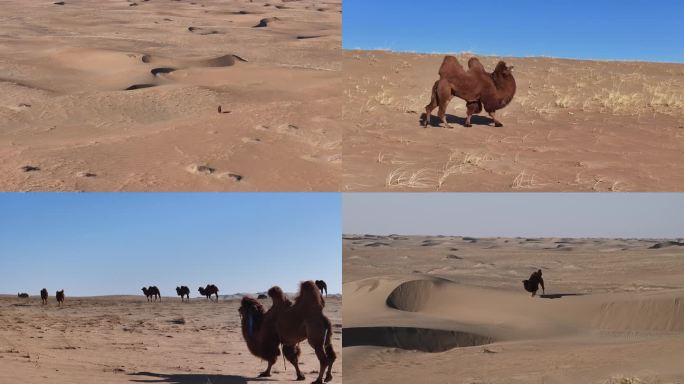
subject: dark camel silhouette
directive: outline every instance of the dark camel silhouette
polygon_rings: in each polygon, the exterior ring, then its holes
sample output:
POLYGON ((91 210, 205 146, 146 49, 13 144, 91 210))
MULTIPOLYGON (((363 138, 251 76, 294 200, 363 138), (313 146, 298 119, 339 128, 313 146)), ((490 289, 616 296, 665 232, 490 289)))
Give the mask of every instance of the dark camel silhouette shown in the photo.
POLYGON ((64 303, 65 297, 64 291, 63 289, 61 290, 56 292, 56 297, 58 304, 58 306, 60 306, 64 303))
POLYGON ((326 298, 327 296, 327 284, 322 280, 317 280, 316 279, 315 284, 320 291, 322 296, 324 293, 326 298))
POLYGON ((158 287, 154 286, 150 286, 149 288, 143 287, 142 290, 145 295, 146 296, 148 301, 152 301, 152 297, 156 303, 157 299, 158 298, 160 302, 161 300, 161 296, 158 287))
POLYGON ((535 296, 540 285, 542 289, 542 294, 544 294, 545 287, 544 286, 544 282, 542 276, 542 272, 540 268, 538 271, 532 273, 532 274, 528 280, 522 280, 523 284, 526 291, 531 292, 533 297, 535 296))
POLYGON ((198 291, 201 295, 206 297, 207 299, 211 300, 211 296, 214 295, 216 296, 216 302, 218 302, 218 294, 219 290, 217 286, 212 284, 210 284, 205 287, 199 287, 198 291))
POLYGON ((178 296, 180 296, 182 301, 184 301, 184 296, 187 297, 188 302, 189 302, 189 298, 190 290, 187 286, 179 286, 181 287, 176 287, 176 291, 178 296))
POLYGON ((42 300, 42 304, 45 305, 47 304, 48 300, 48 292, 46 288, 44 288, 40 291, 40 295, 42 300))

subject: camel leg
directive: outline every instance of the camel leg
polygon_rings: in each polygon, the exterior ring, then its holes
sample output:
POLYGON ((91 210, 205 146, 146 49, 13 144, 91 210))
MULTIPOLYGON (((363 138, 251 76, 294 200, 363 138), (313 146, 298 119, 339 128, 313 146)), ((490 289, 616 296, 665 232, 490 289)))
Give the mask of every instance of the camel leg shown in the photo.
POLYGON ((304 380, 305 376, 301 373, 298 362, 298 357, 301 352, 299 346, 295 345, 293 346, 283 345, 282 349, 283 353, 286 358, 294 367, 296 371, 297 378, 295 379, 298 381, 304 380))
POLYGON ((493 112, 489 112, 490 117, 492 118, 495 124, 495 127, 501 127, 504 125, 501 122, 496 119, 495 115, 495 111, 491 111, 493 112))
POLYGON ((336 359, 336 354, 332 346, 332 344, 328 344, 325 348, 325 352, 328 358, 328 367, 325 379, 325 382, 328 382, 332 380, 332 373, 331 373, 333 365, 336 359))
POLYGON ((438 115, 442 123, 443 127, 447 128, 451 128, 446 119, 446 110, 449 103, 452 97, 451 88, 447 81, 440 80, 438 84, 437 91, 437 96, 439 104, 438 115))
POLYGON ((437 97, 437 90, 439 81, 436 81, 432 88, 431 102, 425 107, 426 112, 425 115, 424 127, 428 127, 429 124, 431 119, 431 114, 434 109, 438 106, 437 97))
POLYGON ((315 348, 315 352, 320 364, 319 374, 316 380, 310 384, 323 384, 323 376, 328 366, 328 359, 326 355, 325 351, 321 345, 315 348))
POLYGON ((270 377, 271 375, 271 369, 274 364, 274 362, 270 361, 268 361, 268 366, 267 368, 264 372, 260 373, 258 377, 270 377))
POLYGON ((471 127, 471 118, 473 114, 477 114, 481 112, 482 108, 482 104, 478 101, 476 102, 468 102, 467 105, 467 117, 465 123, 465 127, 471 127))

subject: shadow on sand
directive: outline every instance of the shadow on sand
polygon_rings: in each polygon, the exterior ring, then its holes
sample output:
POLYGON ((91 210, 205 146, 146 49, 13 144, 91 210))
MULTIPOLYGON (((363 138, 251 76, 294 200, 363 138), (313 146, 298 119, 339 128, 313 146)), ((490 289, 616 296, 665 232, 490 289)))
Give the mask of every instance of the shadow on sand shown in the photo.
MULTIPOLYGON (((477 115, 473 115, 471 119, 471 124, 476 125, 493 125, 494 123, 492 119, 488 117, 477 115)), ((465 126, 465 118, 449 114, 446 114, 447 122, 451 125, 457 124, 461 126, 465 126)), ((439 127, 441 123, 439 117, 432 113, 429 126, 435 127, 439 127)), ((425 113, 421 113, 419 120, 419 124, 423 124, 425 120, 425 113)))
POLYGON ((163 374, 147 372, 128 373, 129 376, 142 376, 138 379, 130 379, 131 382, 147 383, 161 383, 184 384, 245 384, 249 381, 273 381, 273 380, 262 378, 247 378, 240 376, 231 375, 201 374, 163 374))
POLYGON ((556 294, 543 294, 539 296, 540 298, 549 299, 556 299, 561 298, 567 296, 582 296, 585 294, 579 293, 558 293, 556 294))

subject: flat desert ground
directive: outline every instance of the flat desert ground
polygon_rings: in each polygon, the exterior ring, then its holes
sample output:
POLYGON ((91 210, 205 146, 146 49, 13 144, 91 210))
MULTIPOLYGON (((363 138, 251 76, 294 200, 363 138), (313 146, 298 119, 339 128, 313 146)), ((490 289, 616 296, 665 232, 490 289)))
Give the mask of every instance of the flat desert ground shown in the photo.
POLYGON ((343 344, 345 383, 420 382, 478 384, 576 384, 608 384, 683 383, 684 376, 684 242, 663 240, 491 238, 347 235, 344 240, 343 267, 344 317, 343 344), (534 297, 522 289, 522 281, 538 268, 542 269, 546 287, 546 295, 534 297))
MULTIPOLYGON (((203 298, 193 298, 190 303, 181 303, 178 298, 166 299, 161 303, 148 303, 144 297, 123 296, 113 297, 67 298, 64 307, 58 308, 52 295, 49 305, 41 306, 39 298, 22 299, 8 296, 0 296, 0 383, 123 383, 236 384, 266 381, 255 377, 266 367, 266 363, 251 355, 242 337, 238 312, 239 300, 221 300, 217 303, 208 302, 203 298)), ((337 351, 341 351, 341 298, 327 298, 325 312, 332 320, 334 329, 333 344, 337 351)), ((313 371, 318 371, 318 362, 313 351, 306 343, 302 343, 301 367, 309 382, 316 378, 313 371)), ((274 367, 270 381, 283 382, 294 381, 294 371, 291 365, 284 371, 281 357, 274 367)), ((333 370, 334 383, 342 383, 341 352, 333 370)), ((267 308, 271 300, 263 300, 267 308)))
POLYGON ((2 0, 0 8, 0 190, 7 191, 320 191, 338 190, 341 165, 340 82, 341 0, 89 0, 41 1, 2 0))
MULTIPOLYGON (((684 166, 680 160, 684 154, 684 65, 663 63, 586 61, 540 58, 479 57, 487 70, 492 71, 500 58, 512 66, 517 85, 517 92, 511 104, 496 114, 505 126, 496 129, 486 113, 474 118, 472 128, 464 128, 465 102, 454 97, 447 110, 447 118, 453 129, 438 128, 437 110, 433 111, 432 125, 425 129, 419 124, 445 54, 424 54, 345 50, 343 54, 344 99, 343 172, 342 187, 347 191, 680 191, 684 182, 684 166)), ((460 54, 458 58, 463 66, 472 55, 460 54)))

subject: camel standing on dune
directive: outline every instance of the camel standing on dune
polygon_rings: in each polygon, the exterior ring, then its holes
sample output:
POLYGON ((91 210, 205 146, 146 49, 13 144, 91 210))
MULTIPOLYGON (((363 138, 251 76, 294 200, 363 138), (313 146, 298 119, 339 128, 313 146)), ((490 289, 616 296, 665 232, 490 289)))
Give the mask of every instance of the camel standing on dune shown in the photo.
POLYGON ((322 280, 317 280, 316 279, 315 284, 320 291, 322 296, 325 292, 325 297, 327 297, 327 284, 322 280))
POLYGON ((58 306, 60 306, 64 303, 65 297, 64 291, 63 289, 61 290, 56 292, 56 297, 58 304, 58 306))
POLYGON ((216 302, 218 302, 218 294, 219 290, 217 286, 212 284, 209 284, 205 287, 200 287, 199 286, 198 291, 201 295, 206 297, 207 299, 211 300, 211 296, 214 295, 216 296, 216 302))
POLYGON ((332 380, 332 366, 337 357, 332 345, 332 325, 330 321, 323 313, 325 303, 318 288, 313 281, 307 281, 300 284, 300 292, 293 304, 279 287, 274 287, 267 291, 273 302, 272 306, 265 314, 262 306, 254 299, 245 297, 239 310, 241 317, 243 335, 251 352, 269 362, 269 367, 259 376, 269 376, 271 367, 275 362, 279 353, 274 354, 273 345, 282 344, 283 353, 287 360, 294 366, 298 380, 303 380, 304 376, 299 367, 298 359, 301 352, 298 344, 306 339, 315 352, 320 364, 319 375, 313 384, 322 384, 324 373, 326 382, 332 380), (277 339, 273 340, 274 331, 277 339))
POLYGON ((188 302, 189 302, 189 298, 190 290, 187 286, 179 286, 181 287, 176 287, 176 291, 178 296, 180 296, 182 301, 184 301, 184 296, 187 297, 188 302))
POLYGON ((48 303, 48 292, 46 288, 44 288, 40 291, 41 301, 42 299, 42 304, 45 305, 48 303))
POLYGON ((516 83, 512 73, 513 66, 507 66, 505 62, 499 61, 493 73, 488 73, 478 59, 473 57, 468 62, 468 71, 465 70, 454 56, 446 56, 439 70, 440 79, 434 83, 431 94, 431 101, 426 107, 424 125, 427 127, 431 119, 431 112, 438 106, 438 116, 445 127, 450 127, 446 119, 446 109, 452 97, 456 96, 466 101, 467 117, 464 125, 470 128, 472 115, 481 112, 483 106, 493 120, 496 127, 504 126, 495 116, 496 110, 502 109, 510 103, 516 91, 516 83))
POLYGON ((143 287, 142 290, 145 295, 147 298, 148 302, 152 300, 150 299, 153 298, 156 303, 157 297, 161 303, 161 297, 160 290, 155 286, 150 286, 149 288, 143 287))

